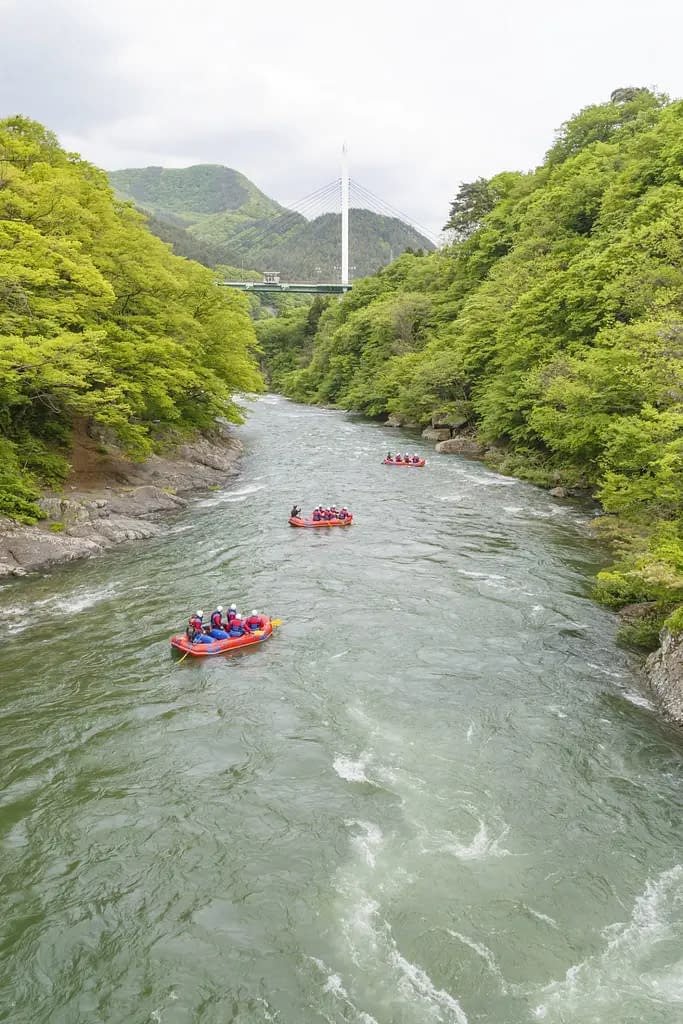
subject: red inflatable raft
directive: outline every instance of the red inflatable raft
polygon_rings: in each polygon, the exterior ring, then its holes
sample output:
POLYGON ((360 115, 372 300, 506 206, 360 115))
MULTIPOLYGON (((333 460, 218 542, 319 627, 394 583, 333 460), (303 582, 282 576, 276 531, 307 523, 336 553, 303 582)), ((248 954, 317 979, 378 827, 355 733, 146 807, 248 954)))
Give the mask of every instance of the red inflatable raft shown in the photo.
POLYGON ((273 629, 270 618, 268 618, 263 629, 253 633, 245 633, 243 636, 220 640, 213 640, 209 643, 191 643, 185 635, 176 635, 171 637, 171 646, 186 655, 198 657, 203 657, 221 654, 249 647, 264 641, 272 635, 273 629))
POLYGON ((382 464, 400 467, 417 468, 421 468, 425 466, 425 459, 421 459, 417 462, 408 461, 410 462, 403 461, 397 462, 393 460, 384 459, 382 464))
POLYGON ((336 527, 344 527, 352 525, 353 516, 349 515, 346 519, 336 519, 315 521, 311 519, 304 519, 297 517, 290 517, 288 521, 290 525, 294 527, 313 528, 336 527))

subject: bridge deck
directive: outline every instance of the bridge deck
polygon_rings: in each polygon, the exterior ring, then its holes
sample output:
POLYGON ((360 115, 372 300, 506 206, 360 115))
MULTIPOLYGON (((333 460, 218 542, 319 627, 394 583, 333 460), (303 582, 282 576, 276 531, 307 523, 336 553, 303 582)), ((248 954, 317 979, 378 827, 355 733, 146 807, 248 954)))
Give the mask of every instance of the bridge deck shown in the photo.
POLYGON ((314 283, 272 283, 244 281, 220 281, 220 286, 261 293, 293 293, 300 294, 304 293, 313 294, 343 294, 351 290, 352 284, 314 283))

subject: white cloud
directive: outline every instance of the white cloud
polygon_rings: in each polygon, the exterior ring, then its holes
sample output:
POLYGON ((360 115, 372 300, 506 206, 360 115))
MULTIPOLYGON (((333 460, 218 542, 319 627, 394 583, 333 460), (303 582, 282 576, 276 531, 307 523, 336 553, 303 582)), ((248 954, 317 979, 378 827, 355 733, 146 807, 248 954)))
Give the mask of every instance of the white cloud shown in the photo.
POLYGON ((249 4, 217 0, 120 0, 92 5, 89 0, 5 0, 0 67, 11 67, 11 76, 0 74, 0 105, 41 118, 83 156, 109 168, 149 164, 179 166, 199 162, 225 163, 242 171, 276 199, 299 198, 338 176, 341 141, 349 140, 353 177, 436 232, 461 181, 507 169, 526 169, 540 162, 558 124, 586 103, 604 101, 613 88, 624 85, 655 85, 675 95, 683 94, 683 69, 677 48, 683 26, 683 8, 672 0, 653 0, 646 9, 634 0, 582 0, 560 5, 544 0, 490 1, 485 5, 432 0, 410 5, 386 0, 348 0, 338 6, 303 0, 249 4))

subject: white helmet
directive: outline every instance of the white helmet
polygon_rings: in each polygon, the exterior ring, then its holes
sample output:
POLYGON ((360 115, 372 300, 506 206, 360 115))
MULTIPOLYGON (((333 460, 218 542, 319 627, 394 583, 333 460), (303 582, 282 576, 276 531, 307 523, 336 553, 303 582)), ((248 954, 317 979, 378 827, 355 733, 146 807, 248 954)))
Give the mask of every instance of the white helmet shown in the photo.
POLYGON ((234 611, 236 610, 236 604, 231 604, 229 610, 234 611))
POLYGON ((203 618, 203 614, 204 614, 202 610, 198 610, 196 613, 197 617, 202 618, 203 618))
POLYGON ((217 604, 216 609, 218 612, 222 612, 223 610, 223 606, 217 604))
POLYGON ((258 615, 258 611, 255 609, 254 608, 251 612, 252 617, 253 616, 257 616, 258 615))

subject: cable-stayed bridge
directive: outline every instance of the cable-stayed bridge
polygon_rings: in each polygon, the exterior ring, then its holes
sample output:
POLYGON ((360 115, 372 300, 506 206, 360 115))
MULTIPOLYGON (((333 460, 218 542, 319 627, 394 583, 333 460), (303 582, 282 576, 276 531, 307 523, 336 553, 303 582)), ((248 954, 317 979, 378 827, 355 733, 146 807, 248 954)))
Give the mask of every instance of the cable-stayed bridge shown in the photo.
MULTIPOLYGON (((282 281, 280 273, 276 269, 264 272, 262 280, 226 280, 219 283, 223 286, 258 293, 288 292, 294 294, 343 294, 351 288, 350 271, 354 269, 349 260, 349 212, 357 210, 368 210, 381 216, 398 220, 419 232, 437 247, 439 242, 430 231, 349 177, 345 151, 341 176, 295 203, 290 204, 282 215, 269 221, 267 225, 257 225, 247 229, 239 236, 241 244, 254 246, 284 235, 301 222, 301 218, 311 221, 325 214, 341 214, 341 228, 339 263, 335 268, 335 280, 326 282, 316 281, 282 281)), ((397 251, 390 259, 401 254, 397 251)))

